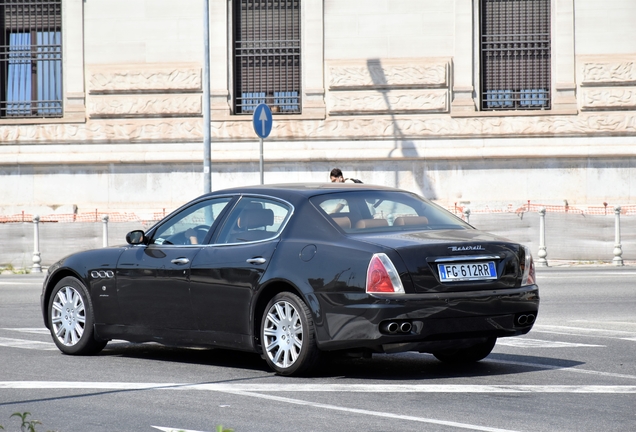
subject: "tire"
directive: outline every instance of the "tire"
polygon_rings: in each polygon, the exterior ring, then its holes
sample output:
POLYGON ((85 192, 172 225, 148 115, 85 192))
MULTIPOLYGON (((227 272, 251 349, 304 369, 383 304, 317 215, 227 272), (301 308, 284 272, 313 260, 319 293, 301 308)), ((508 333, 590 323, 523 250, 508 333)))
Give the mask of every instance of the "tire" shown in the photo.
POLYGON ((469 347, 435 352, 433 354, 437 359, 445 363, 454 364, 466 364, 478 362, 488 356, 493 349, 496 343, 496 338, 487 338, 487 339, 469 347))
POLYGON ((316 344, 314 322, 308 307, 298 296, 288 292, 282 292, 273 297, 266 307, 262 318, 260 334, 264 359, 277 374, 287 376, 297 376, 309 372, 319 361, 320 353, 316 344))
POLYGON ((91 300, 86 288, 76 277, 65 277, 56 284, 51 294, 48 306, 48 320, 52 337, 58 348, 65 354, 80 355, 91 355, 100 352, 108 342, 95 340, 93 308, 91 300))

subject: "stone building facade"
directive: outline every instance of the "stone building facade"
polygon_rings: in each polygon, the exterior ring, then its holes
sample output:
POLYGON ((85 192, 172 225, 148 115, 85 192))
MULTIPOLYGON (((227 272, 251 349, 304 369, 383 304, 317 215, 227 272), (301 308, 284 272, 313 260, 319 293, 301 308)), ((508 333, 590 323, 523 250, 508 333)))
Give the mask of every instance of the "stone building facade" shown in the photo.
MULTIPOLYGON (((264 147, 265 183, 327 181, 329 170, 336 166, 367 183, 395 186, 421 194, 447 207, 457 203, 493 208, 532 202, 575 205, 636 204, 636 15, 636 3, 631 0, 544 0, 549 10, 549 106, 544 109, 483 109, 482 21, 486 2, 514 2, 519 0, 293 0, 300 10, 300 107, 297 113, 275 113, 273 130, 264 147)), ((203 0, 168 1, 164 0, 61 0, 62 115, 57 117, 0 117, 0 214, 81 211, 143 211, 170 210, 203 192, 203 0)), ((236 3, 244 0, 209 0, 212 189, 259 183, 259 146, 250 115, 237 114, 235 62, 236 3)))

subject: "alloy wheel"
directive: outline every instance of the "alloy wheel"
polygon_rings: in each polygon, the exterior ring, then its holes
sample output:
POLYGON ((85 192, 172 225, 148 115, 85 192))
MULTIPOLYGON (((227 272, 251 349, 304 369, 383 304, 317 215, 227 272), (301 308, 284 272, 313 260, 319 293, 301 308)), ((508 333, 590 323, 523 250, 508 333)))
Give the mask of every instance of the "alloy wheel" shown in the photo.
POLYGON ((298 312, 292 304, 286 301, 278 301, 271 306, 267 313, 265 320, 263 334, 265 351, 270 360, 277 366, 283 368, 288 368, 294 364, 300 355, 303 343, 303 328, 301 318, 298 312))
POLYGON ((85 329, 86 321, 86 312, 84 303, 80 294, 76 289, 70 286, 63 286, 57 293, 51 305, 51 323, 55 336, 63 345, 70 346, 74 346, 80 341, 85 329))

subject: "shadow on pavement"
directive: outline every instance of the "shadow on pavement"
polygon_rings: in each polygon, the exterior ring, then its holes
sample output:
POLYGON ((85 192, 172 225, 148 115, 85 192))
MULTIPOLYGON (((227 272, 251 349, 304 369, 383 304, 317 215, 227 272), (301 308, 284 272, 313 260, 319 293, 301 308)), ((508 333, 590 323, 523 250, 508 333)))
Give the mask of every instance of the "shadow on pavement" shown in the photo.
MULTIPOLYGON (((362 379, 409 380, 430 380, 487 376, 507 375, 579 366, 582 362, 547 357, 500 354, 494 353, 480 362, 467 365, 451 365, 440 362, 431 355, 415 353, 402 353, 400 354, 375 354, 370 358, 353 358, 337 355, 326 355, 319 367, 310 375, 315 378, 325 378, 340 377, 362 379)), ((271 372, 263 359, 258 354, 222 349, 181 348, 165 347, 155 343, 137 344, 122 342, 109 343, 100 356, 117 356, 155 361, 205 365, 252 370, 262 372, 271 372)))

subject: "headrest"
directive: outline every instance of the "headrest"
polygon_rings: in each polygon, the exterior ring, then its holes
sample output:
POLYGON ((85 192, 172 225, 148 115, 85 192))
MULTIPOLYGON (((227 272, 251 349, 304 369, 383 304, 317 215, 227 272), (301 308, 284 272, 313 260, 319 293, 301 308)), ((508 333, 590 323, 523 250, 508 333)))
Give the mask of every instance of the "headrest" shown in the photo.
POLYGON ((336 217, 332 217, 332 218, 341 228, 346 229, 350 229, 351 227, 351 220, 346 216, 334 216, 336 217))
POLYGON ((397 217, 394 221, 393 226, 418 225, 428 225, 428 218, 423 216, 407 216, 405 217, 397 217))
POLYGON ((274 214, 272 210, 268 209, 259 208, 257 209, 247 209, 242 212, 239 223, 239 227, 246 229, 250 229, 268 226, 273 225, 274 221, 274 214))
POLYGON ((388 226, 388 223, 386 219, 363 219, 356 222, 355 227, 357 229, 374 228, 379 227, 383 227, 388 226))

